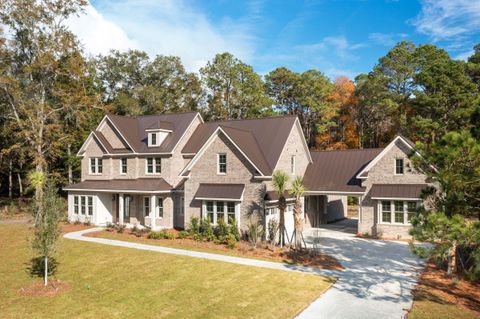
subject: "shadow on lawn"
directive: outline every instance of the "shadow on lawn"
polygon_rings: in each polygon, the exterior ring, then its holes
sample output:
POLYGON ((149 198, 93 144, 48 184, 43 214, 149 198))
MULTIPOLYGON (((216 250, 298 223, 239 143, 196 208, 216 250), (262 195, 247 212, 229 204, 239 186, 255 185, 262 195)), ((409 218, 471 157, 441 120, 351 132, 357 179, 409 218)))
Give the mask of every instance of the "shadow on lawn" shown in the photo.
MULTIPOLYGON (((45 269, 44 264, 44 257, 42 256, 38 256, 40 257, 35 257, 30 260, 30 263, 26 263, 26 269, 28 273, 29 273, 31 277, 42 277, 43 279, 45 269)), ((54 257, 49 257, 48 262, 48 275, 50 276, 54 275, 57 271, 59 263, 54 257)))

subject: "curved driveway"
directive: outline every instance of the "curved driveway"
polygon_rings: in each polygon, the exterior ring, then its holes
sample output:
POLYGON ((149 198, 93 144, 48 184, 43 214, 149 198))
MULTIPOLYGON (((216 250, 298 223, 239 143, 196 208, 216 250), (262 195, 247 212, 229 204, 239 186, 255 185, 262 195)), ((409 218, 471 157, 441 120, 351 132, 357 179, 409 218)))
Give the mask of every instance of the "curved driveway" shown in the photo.
POLYGON ((302 312, 297 318, 346 318, 350 319, 361 318, 404 318, 407 311, 412 305, 412 296, 411 292, 417 282, 418 276, 424 265, 423 261, 412 254, 407 243, 403 242, 362 239, 355 237, 352 225, 352 220, 346 220, 333 224, 327 225, 323 228, 310 230, 305 233, 307 245, 312 245, 313 238, 320 235, 319 241, 321 250, 338 259, 345 268, 345 271, 339 274, 337 283, 302 312))

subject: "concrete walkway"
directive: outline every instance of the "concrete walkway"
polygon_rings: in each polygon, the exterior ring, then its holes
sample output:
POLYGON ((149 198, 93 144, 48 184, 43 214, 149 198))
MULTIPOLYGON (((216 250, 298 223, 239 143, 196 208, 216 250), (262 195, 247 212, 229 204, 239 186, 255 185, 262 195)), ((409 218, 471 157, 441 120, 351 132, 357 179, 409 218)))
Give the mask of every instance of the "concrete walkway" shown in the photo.
POLYGON ((192 257, 231 263, 243 265, 280 270, 307 273, 329 277, 338 277, 340 272, 331 270, 325 270, 316 268, 306 267, 295 265, 291 265, 279 262, 272 262, 260 260, 210 253, 180 249, 130 242, 93 237, 88 237, 82 236, 87 233, 99 231, 104 228, 92 228, 64 234, 64 238, 82 241, 109 245, 113 246, 137 249, 162 253, 192 257))
POLYGON ((402 242, 361 239, 348 231, 351 221, 347 220, 341 222, 324 226, 324 228, 309 230, 306 235, 307 245, 312 243, 314 237, 320 236, 321 250, 338 259, 345 268, 345 272, 339 273, 337 283, 302 312, 298 317, 302 319, 335 318, 394 318, 399 319, 404 318, 407 310, 411 308, 413 298, 411 292, 417 282, 418 276, 424 265, 423 261, 412 254, 407 243, 402 242), (345 232, 337 230, 345 227, 345 232))
POLYGON ((327 225, 323 228, 310 230, 305 234, 307 245, 311 246, 314 238, 319 236, 322 251, 338 259, 346 269, 342 272, 325 270, 252 259, 150 245, 92 237, 84 237, 83 234, 100 230, 103 228, 88 229, 64 234, 65 238, 89 242, 191 257, 272 269, 307 273, 338 278, 337 282, 326 292, 304 310, 298 317, 302 319, 337 318, 347 318, 351 319, 364 318, 404 318, 407 310, 411 308, 412 302, 411 292, 417 281, 418 275, 424 265, 423 261, 412 255, 407 244, 402 242, 371 240, 358 238, 347 230, 351 229, 350 221, 346 220, 335 224, 327 225))

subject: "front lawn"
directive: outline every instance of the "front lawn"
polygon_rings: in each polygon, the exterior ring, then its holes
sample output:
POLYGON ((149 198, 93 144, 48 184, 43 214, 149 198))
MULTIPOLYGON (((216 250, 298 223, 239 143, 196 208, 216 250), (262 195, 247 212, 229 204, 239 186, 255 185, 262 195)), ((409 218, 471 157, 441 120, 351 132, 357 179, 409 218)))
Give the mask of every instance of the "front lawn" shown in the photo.
POLYGON ((56 277, 70 285, 70 289, 58 296, 26 296, 19 293, 22 287, 27 287, 42 279, 31 277, 27 270, 32 254, 28 240, 28 225, 0 225, 0 282, 0 313, 2 318, 124 318, 235 318, 239 317, 276 318, 292 318, 333 284, 329 279, 313 275, 266 269, 130 249, 63 239, 60 247, 58 272, 56 277))

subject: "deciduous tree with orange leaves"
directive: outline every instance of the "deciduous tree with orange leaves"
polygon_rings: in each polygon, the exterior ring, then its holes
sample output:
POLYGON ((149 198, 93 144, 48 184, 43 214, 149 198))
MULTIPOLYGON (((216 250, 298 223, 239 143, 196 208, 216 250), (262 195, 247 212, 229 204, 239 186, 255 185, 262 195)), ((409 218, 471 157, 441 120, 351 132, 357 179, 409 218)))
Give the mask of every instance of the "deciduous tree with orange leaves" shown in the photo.
POLYGON ((339 76, 334 83, 334 89, 329 98, 337 111, 337 115, 334 119, 336 125, 331 127, 328 131, 318 135, 316 141, 317 148, 322 149, 336 149, 359 148, 359 137, 357 127, 352 117, 357 103, 357 98, 355 95, 355 84, 345 76, 339 76))

